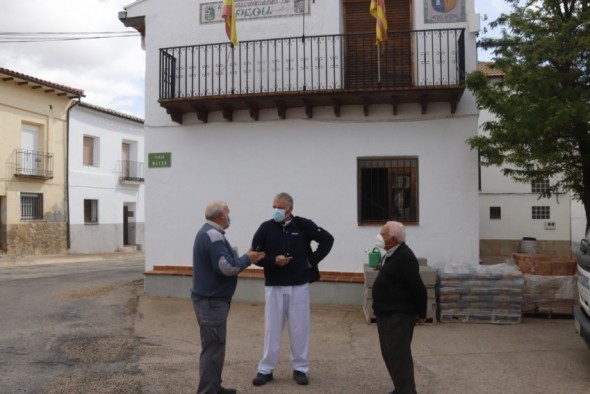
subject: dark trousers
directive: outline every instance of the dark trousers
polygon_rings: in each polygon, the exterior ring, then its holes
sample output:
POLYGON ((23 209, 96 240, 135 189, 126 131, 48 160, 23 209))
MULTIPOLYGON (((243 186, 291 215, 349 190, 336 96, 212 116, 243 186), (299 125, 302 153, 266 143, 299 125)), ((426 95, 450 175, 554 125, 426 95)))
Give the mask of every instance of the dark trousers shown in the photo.
POLYGON ((199 365, 199 383, 197 391, 198 394, 216 394, 221 386, 221 377, 225 358, 226 336, 226 324, 230 306, 229 302, 225 300, 199 298, 201 299, 193 299, 193 306, 200 329, 201 351, 199 365))
POLYGON ((411 344, 416 318, 415 314, 396 313, 391 315, 379 316, 376 318, 381 351, 385 363, 395 388, 395 394, 416 394, 413 360, 411 350, 411 344))

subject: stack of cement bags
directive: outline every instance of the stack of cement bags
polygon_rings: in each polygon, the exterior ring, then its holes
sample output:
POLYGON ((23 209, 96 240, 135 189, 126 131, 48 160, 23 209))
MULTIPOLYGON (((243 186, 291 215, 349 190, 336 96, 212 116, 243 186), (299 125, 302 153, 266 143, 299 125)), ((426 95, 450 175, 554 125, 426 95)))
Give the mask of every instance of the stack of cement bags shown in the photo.
POLYGON ((576 276, 576 262, 572 260, 553 260, 550 256, 541 254, 526 254, 514 253, 513 257, 516 264, 523 274, 524 281, 523 306, 523 314, 573 315, 574 306, 578 299, 576 276))
POLYGON ((419 259, 420 266, 419 267, 420 271, 420 275, 425 286, 427 290, 427 294, 428 296, 426 322, 429 323, 436 323, 436 300, 435 289, 437 277, 436 269, 432 267, 427 265, 425 259, 419 259))
POLYGON ((520 323, 522 314, 523 288, 524 281, 520 270, 513 264, 501 264, 485 266, 474 266, 467 264, 447 264, 438 268, 437 298, 438 310, 438 319, 442 322, 462 322, 508 324, 520 323))

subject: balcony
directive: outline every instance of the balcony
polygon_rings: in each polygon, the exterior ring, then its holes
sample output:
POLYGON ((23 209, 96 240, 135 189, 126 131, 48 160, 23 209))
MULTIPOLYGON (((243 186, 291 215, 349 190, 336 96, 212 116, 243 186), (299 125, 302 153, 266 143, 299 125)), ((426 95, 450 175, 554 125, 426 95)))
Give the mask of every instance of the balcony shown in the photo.
POLYGON ((122 160, 118 162, 120 172, 119 177, 119 181, 124 184, 140 184, 144 183, 144 163, 133 161, 122 160))
POLYGON ((260 109, 276 108, 281 119, 286 118, 288 108, 303 107, 308 118, 313 118, 313 108, 317 106, 333 106, 335 116, 339 116, 342 105, 362 105, 365 117, 369 115, 369 105, 391 103, 394 115, 401 103, 419 103, 424 115, 430 102, 449 102, 450 112, 454 113, 464 90, 465 60, 464 29, 439 29, 398 32, 389 32, 387 41, 379 47, 375 45, 375 34, 364 33, 295 37, 241 42, 237 47, 224 43, 166 48, 160 50, 159 102, 175 122, 182 123, 183 114, 195 113, 200 121, 207 123, 210 111, 221 111, 226 120, 231 121, 235 110, 248 110, 252 119, 258 120, 260 109))
POLYGON ((54 158, 53 154, 49 153, 21 149, 17 149, 15 152, 15 177, 24 177, 40 179, 52 179, 54 170, 54 158))

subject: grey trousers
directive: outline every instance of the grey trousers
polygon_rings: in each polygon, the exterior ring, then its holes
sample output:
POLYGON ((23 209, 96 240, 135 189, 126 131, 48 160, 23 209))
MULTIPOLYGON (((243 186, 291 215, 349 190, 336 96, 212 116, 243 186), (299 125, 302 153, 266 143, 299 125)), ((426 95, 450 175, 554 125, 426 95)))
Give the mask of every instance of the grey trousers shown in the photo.
POLYGON ((192 299, 193 306, 200 329, 201 351, 199 365, 199 383, 197 391, 198 394, 216 394, 221 386, 221 377, 225 358, 226 338, 226 323, 230 307, 230 303, 225 300, 201 298, 192 299))
POLYGON ((411 345, 416 318, 415 314, 395 313, 395 314, 384 316, 377 316, 376 320, 382 356, 394 385, 396 394, 416 394, 416 390, 414 374, 414 367, 411 349, 411 345))

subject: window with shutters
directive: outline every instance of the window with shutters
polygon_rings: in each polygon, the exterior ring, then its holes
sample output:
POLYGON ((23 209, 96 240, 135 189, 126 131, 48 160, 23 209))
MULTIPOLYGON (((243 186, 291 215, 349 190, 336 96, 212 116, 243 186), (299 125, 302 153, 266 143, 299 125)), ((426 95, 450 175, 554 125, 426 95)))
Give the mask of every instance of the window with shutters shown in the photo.
POLYGON ((394 220, 406 223, 418 223, 418 159, 414 157, 370 157, 357 159, 358 177, 358 217, 359 223, 381 223, 385 221, 394 220))
POLYGON ((99 166, 98 159, 99 155, 98 154, 99 147, 98 143, 100 138, 89 136, 83 136, 83 165, 88 166, 99 166))

